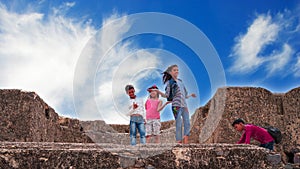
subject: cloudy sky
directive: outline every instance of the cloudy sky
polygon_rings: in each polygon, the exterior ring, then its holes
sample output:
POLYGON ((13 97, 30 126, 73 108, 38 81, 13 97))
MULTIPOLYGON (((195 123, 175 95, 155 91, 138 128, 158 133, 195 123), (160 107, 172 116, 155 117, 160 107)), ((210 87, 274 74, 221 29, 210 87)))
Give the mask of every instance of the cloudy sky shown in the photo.
MULTIPOLYGON (((195 0, 185 2, 176 0, 171 2, 163 1, 126 0, 118 1, 93 0, 87 1, 79 0, 75 1, 53 0, 1 0, 0 5, 0 89, 21 89, 25 91, 34 91, 61 115, 86 120, 95 120, 102 119, 109 123, 128 123, 128 117, 125 116, 128 98, 124 91, 124 86, 129 83, 136 86, 137 95, 146 99, 148 94, 145 90, 155 83, 162 90, 165 90, 161 80, 161 72, 166 69, 168 65, 179 64, 180 77, 184 82, 189 92, 197 94, 198 98, 187 100, 191 115, 197 107, 205 105, 214 94, 219 86, 245 86, 262 87, 276 93, 285 92, 300 85, 300 2, 296 0, 275 0, 270 3, 258 0, 238 1, 240 0, 199 2, 195 0)), ((170 107, 166 107, 162 114, 162 121, 173 119, 170 107)))

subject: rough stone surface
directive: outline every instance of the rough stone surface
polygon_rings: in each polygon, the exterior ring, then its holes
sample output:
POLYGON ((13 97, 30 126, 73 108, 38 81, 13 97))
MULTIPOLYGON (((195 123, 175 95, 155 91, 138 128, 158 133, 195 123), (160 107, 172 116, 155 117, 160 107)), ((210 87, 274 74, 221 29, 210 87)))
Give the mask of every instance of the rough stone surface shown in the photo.
POLYGON ((295 153, 294 158, 294 163, 300 164, 300 153, 295 153))
MULTIPOLYGON (((95 143, 109 143, 120 144, 129 145, 130 143, 130 137, 129 133, 122 133, 110 132, 106 132, 89 130, 88 131, 84 131, 86 135, 90 137, 95 143)), ((160 140, 160 142, 161 144, 166 143, 175 143, 175 127, 171 127, 171 128, 164 130, 161 131, 160 140)), ((139 143, 139 134, 137 134, 137 143, 139 143)))
POLYGON ((1 142, 0 155, 0 168, 12 168, 29 169, 52 168, 119 168, 118 160, 117 156, 98 147, 98 145, 84 144, 51 143, 41 142, 40 143, 24 142, 23 143, 13 142, 9 143, 5 142, 1 142))
POLYGON ((79 120, 63 118, 59 117, 57 113, 39 97, 36 93, 32 92, 27 92, 19 90, 0 90, 0 117, 1 121, 0 126, 0 141, 39 142, 92 142, 92 140, 88 137, 81 131, 80 132, 81 126, 80 128, 79 120))
MULTIPOLYGON (((96 143, 106 143, 123 144, 130 145, 129 125, 111 124, 107 124, 103 121, 101 120, 97 120, 95 121, 81 121, 81 126, 83 127, 84 133, 88 136, 96 143)), ((169 121, 167 122, 162 122, 160 141, 162 143, 175 143, 175 132, 174 121, 169 121)), ((139 142, 139 134, 137 134, 137 142, 139 142)))
POLYGON ((205 168, 209 169, 222 168, 242 168, 253 169, 262 168, 266 169, 277 168, 283 168, 282 163, 274 165, 268 159, 269 153, 264 148, 260 148, 255 146, 247 145, 213 144, 199 145, 200 144, 183 145, 168 144, 162 145, 130 146, 109 144, 91 144, 69 143, 38 143, 0 142, 0 168, 20 168, 24 169, 47 168, 109 168, 155 168, 159 169, 190 168, 205 168))
POLYGON ((80 122, 82 127, 83 127, 83 130, 87 132, 91 131, 98 132, 107 133, 105 132, 114 133, 122 133, 124 132, 119 132, 119 131, 112 127, 111 126, 111 125, 105 123, 105 121, 101 120, 97 120, 93 121, 82 121, 80 122))
MULTIPOLYGON (((129 133, 129 125, 114 124, 110 124, 110 125, 113 129, 119 133, 129 133)), ((161 130, 165 130, 175 126, 175 122, 176 121, 173 120, 169 121, 161 122, 161 130)))
MULTIPOLYGON (((282 143, 275 145, 275 150, 281 153, 284 162, 293 162, 292 156, 300 150, 300 140, 299 136, 300 130, 300 87, 294 89, 284 94, 273 94, 267 90, 262 88, 242 87, 226 87, 219 89, 211 100, 204 106, 199 108, 192 117, 191 121, 192 124, 190 141, 196 143, 234 143, 238 141, 240 137, 240 133, 236 132, 231 125, 236 118, 243 118, 246 122, 265 127, 271 125, 277 127, 282 131, 283 135, 282 143)), ((258 144, 257 142, 253 142, 253 144, 258 144)))

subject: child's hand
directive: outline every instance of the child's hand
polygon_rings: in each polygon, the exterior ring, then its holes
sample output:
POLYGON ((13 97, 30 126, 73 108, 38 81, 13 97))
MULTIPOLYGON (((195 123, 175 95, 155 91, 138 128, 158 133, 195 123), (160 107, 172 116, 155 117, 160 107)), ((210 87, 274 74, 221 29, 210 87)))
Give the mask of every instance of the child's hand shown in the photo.
POLYGON ((194 98, 197 96, 195 95, 197 94, 193 93, 192 92, 191 97, 195 97, 194 98))
POLYGON ((166 105, 170 103, 172 103, 172 101, 168 101, 164 104, 166 105))
POLYGON ((133 103, 133 109, 134 109, 138 108, 138 104, 137 103, 133 103))

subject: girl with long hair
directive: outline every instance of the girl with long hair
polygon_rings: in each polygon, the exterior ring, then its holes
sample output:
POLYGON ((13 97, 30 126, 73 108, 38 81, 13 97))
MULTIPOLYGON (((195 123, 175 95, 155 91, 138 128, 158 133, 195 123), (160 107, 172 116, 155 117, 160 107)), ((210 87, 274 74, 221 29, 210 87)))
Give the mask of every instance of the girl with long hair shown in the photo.
POLYGON ((161 96, 167 98, 168 101, 172 101, 172 110, 176 123, 176 140, 178 143, 182 143, 187 144, 188 142, 188 137, 190 134, 190 126, 189 113, 186 101, 189 97, 195 97, 197 96, 193 93, 189 96, 187 90, 184 85, 184 84, 181 79, 178 78, 179 70, 177 65, 170 65, 163 74, 163 81, 166 87, 165 88, 165 92, 158 91, 161 96), (184 129, 183 136, 182 135, 182 120, 184 125, 184 129))

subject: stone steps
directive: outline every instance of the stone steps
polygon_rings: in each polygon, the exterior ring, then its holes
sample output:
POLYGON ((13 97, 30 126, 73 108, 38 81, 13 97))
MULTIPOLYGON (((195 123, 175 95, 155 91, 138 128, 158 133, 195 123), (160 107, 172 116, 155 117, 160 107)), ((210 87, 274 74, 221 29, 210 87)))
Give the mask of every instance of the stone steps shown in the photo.
MULTIPOLYGON (((129 133, 122 133, 106 132, 94 130, 86 130, 84 133, 88 136, 96 143, 109 143, 118 144, 129 145, 130 143, 130 137, 129 133)), ((170 129, 162 130, 160 136, 160 142, 163 143, 175 143, 175 127, 171 127, 170 129)), ((137 142, 139 142, 139 134, 137 134, 137 142)))
POLYGON ((249 145, 223 144, 189 144, 185 145, 173 144, 150 144, 133 146, 116 144, 66 143, 32 142, 0 142, 0 168, 20 168, 24 169, 28 168, 32 169, 37 168, 244 168, 245 165, 248 169, 264 168, 268 169, 275 168, 281 168, 284 166, 280 163, 275 165, 274 161, 267 161, 271 154, 263 148, 255 146, 249 145))

